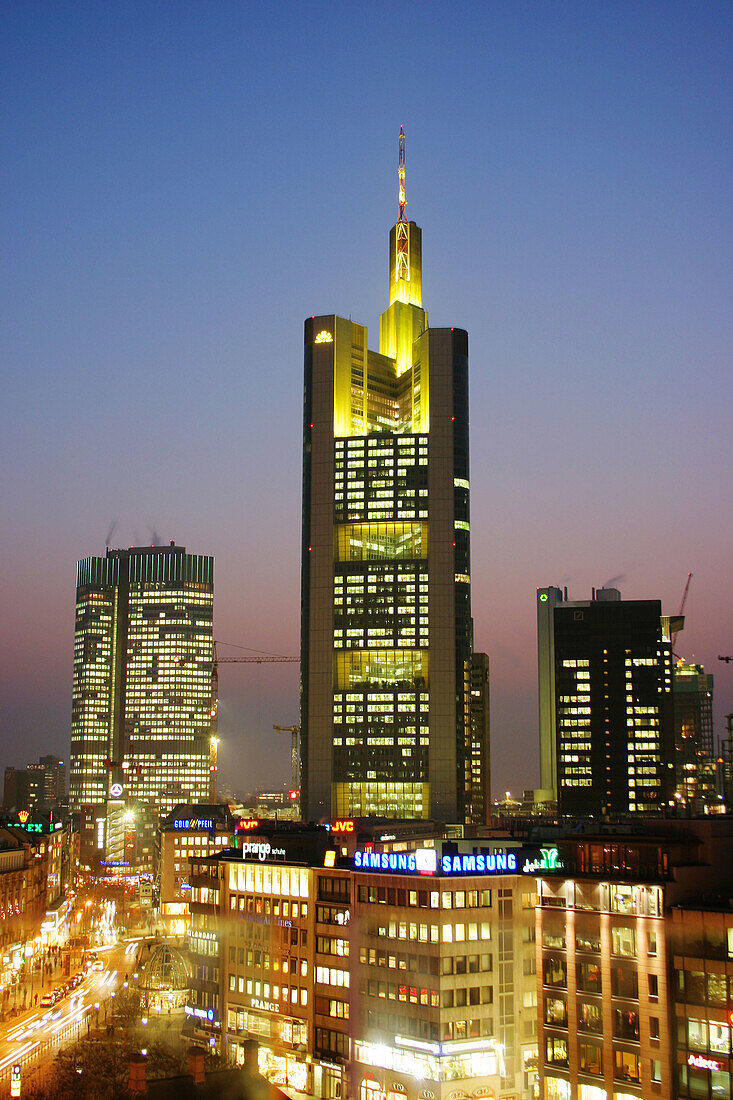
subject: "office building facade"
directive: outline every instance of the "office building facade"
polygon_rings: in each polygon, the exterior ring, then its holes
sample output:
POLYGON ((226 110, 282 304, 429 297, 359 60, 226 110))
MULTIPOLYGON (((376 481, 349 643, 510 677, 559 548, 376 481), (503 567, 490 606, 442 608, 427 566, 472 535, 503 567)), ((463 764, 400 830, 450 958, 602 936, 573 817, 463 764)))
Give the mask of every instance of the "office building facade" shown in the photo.
POLYGON ((672 1100, 677 1097, 730 1097, 730 1021, 728 1017, 728 973, 732 967, 727 928, 731 926, 730 914, 714 913, 715 905, 699 905, 700 894, 720 890, 728 898, 733 837, 729 823, 720 817, 693 821, 656 823, 644 832, 628 830, 559 839, 555 873, 538 878, 537 955, 540 1096, 545 1100, 672 1100))
POLYGON ((541 778, 543 797, 557 799, 561 816, 599 817, 637 813, 662 813, 674 798, 674 745, 671 632, 680 628, 682 620, 662 616, 660 601, 622 601, 617 588, 595 589, 591 601, 568 601, 559 588, 542 588, 537 592, 541 778))
POLYGON ((95 814, 96 823, 103 836, 102 849, 109 864, 151 864, 154 836, 160 819, 178 803, 208 800, 213 641, 213 558, 189 554, 173 542, 169 546, 107 551, 106 558, 87 558, 78 562, 70 767, 70 802, 72 810, 105 806, 105 815, 95 814))
POLYGON ((472 811, 465 787, 472 768, 470 705, 471 651, 468 424, 468 337, 462 329, 430 329, 422 303, 421 229, 406 220, 402 174, 399 218, 390 235, 389 306, 380 318, 380 351, 368 350, 366 327, 334 315, 313 316, 305 324, 301 683, 303 817, 311 819, 379 815, 465 821, 472 811))
POLYGON ((730 900, 720 897, 703 902, 700 898, 672 909, 669 933, 670 951, 675 977, 672 985, 673 1025, 677 1040, 673 1078, 675 1085, 674 1095, 681 1100, 727 1098, 733 1096, 733 1014, 730 1007, 733 1002, 733 911, 730 900))

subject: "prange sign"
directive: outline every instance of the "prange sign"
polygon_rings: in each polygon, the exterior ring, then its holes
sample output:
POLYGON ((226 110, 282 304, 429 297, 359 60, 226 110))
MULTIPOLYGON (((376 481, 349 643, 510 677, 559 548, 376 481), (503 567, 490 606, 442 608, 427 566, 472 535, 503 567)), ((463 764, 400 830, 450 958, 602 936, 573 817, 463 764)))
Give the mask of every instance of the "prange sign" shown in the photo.
POLYGON ((285 848, 273 848, 268 841, 245 841, 242 842, 241 852, 244 857, 256 858, 263 862, 272 859, 284 859, 286 855, 285 848))

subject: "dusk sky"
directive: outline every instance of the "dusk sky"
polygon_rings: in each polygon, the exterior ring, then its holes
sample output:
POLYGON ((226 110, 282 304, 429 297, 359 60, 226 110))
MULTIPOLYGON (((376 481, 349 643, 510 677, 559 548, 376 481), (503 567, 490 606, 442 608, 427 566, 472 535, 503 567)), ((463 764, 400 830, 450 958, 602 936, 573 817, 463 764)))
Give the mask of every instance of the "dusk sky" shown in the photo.
MULTIPOLYGON (((678 652, 715 675, 715 736, 733 708, 733 666, 716 658, 733 652, 733 4, 700 2, 266 3, 178 0, 0 3, 2 177, 1 404, 0 765, 24 766, 46 751, 68 758, 76 560, 114 546, 169 541, 215 557, 215 636, 250 648, 295 656, 299 646, 303 319, 332 311, 369 325, 370 347, 378 345, 378 316, 387 304, 388 233, 397 216, 397 134, 406 127, 408 215, 423 228, 424 303, 433 325, 467 328, 470 348, 472 579, 476 647, 491 655, 492 794, 538 785, 535 588, 555 582, 577 600, 615 577, 624 598, 660 598, 665 612, 677 612, 688 572, 693 573, 678 652)), ((287 780, 289 742, 271 729, 298 721, 298 665, 229 666, 220 672, 221 779, 243 789, 287 780)))

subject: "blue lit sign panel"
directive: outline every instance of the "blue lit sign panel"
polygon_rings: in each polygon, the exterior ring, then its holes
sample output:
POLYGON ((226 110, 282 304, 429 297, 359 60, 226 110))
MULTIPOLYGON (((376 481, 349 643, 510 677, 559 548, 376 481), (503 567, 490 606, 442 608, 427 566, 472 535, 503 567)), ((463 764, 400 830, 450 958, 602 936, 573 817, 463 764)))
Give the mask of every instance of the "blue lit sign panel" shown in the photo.
POLYGON ((357 850, 354 855, 354 868, 358 870, 376 870, 392 872, 413 873, 419 873, 425 875, 432 875, 436 872, 437 864, 437 855, 434 849, 419 849, 411 852, 376 852, 369 850, 357 850))
POLYGON ((443 874, 488 874, 517 873, 517 858, 515 852, 509 851, 492 854, 463 854, 455 853, 442 855, 441 868, 443 874))
POLYGON ((174 819, 174 828, 178 830, 196 830, 213 831, 215 826, 212 818, 206 819, 174 819))

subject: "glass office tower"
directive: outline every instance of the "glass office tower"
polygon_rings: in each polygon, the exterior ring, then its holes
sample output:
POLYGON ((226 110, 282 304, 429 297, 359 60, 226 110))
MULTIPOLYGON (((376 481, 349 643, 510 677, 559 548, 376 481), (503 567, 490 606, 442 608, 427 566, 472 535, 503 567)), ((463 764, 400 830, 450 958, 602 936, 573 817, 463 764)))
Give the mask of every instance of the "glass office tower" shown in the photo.
POLYGON ((74 658, 70 781, 70 804, 73 811, 89 806, 106 807, 104 851, 107 858, 130 856, 131 832, 137 838, 149 832, 179 802, 205 802, 208 796, 213 644, 213 558, 189 554, 173 543, 168 546, 108 550, 106 556, 82 559, 77 566, 76 620, 74 658))
POLYGON ((488 806, 488 798, 471 798, 477 760, 470 717, 471 635, 469 535, 468 336, 462 329, 430 329, 422 303, 421 229, 404 218, 404 202, 390 236, 389 305, 380 320, 380 351, 368 350, 366 327, 331 314, 305 321, 304 456, 302 570, 302 774, 304 818, 367 816, 371 815, 465 821, 475 805, 488 806))

